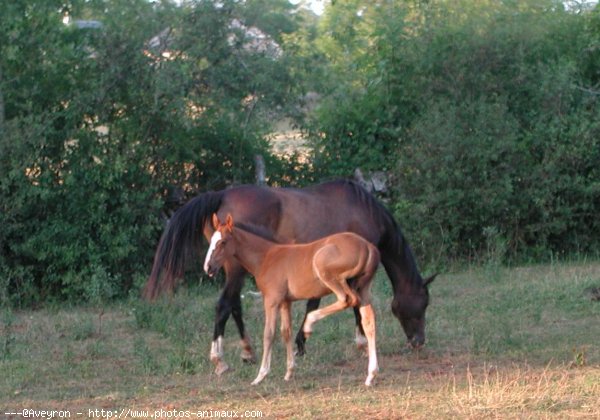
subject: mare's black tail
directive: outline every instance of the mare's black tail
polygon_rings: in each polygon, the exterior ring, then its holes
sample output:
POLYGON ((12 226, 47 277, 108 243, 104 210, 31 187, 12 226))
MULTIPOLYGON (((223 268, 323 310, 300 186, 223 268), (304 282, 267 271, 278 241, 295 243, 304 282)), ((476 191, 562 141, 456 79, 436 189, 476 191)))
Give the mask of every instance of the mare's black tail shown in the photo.
POLYGON ((208 192, 195 197, 177 211, 170 220, 161 238, 156 251, 152 271, 143 290, 143 298, 153 300, 163 291, 172 291, 176 284, 177 279, 183 277, 188 259, 198 250, 202 243, 203 228, 205 223, 219 208, 222 202, 223 192, 208 192))

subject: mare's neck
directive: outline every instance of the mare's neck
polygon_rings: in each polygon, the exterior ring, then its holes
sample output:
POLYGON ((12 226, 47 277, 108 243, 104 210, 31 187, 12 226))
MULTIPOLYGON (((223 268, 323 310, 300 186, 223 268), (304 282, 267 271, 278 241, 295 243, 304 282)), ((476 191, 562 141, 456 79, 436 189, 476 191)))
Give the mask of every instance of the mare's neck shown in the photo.
POLYGON ((276 244, 255 234, 239 228, 234 230, 233 239, 236 243, 234 256, 246 270, 256 277, 258 274, 267 253, 276 244))
POLYGON ((382 261, 388 275, 392 282, 392 286, 394 291, 394 295, 399 294, 413 294, 421 289, 423 282, 410 248, 405 247, 400 252, 382 253, 382 261))

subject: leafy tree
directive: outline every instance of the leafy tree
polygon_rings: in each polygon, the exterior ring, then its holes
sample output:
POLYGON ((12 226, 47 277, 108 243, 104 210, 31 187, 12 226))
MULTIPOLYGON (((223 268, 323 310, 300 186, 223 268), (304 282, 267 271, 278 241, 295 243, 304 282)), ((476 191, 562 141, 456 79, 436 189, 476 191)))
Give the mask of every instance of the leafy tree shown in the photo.
POLYGON ((392 204, 400 221, 404 221, 421 254, 461 258, 485 253, 492 243, 502 244, 502 258, 526 255, 537 259, 551 252, 570 252, 598 250, 598 223, 587 216, 598 210, 598 174, 589 161, 599 148, 597 133, 598 96, 595 91, 593 28, 596 14, 574 13, 558 1, 495 2, 466 0, 458 2, 337 1, 327 9, 316 44, 330 57, 331 87, 313 122, 314 163, 319 176, 350 175, 355 167, 389 170, 395 191, 392 204))
MULTIPOLYGON (((286 171, 286 166, 270 156, 264 134, 277 109, 284 111, 295 88, 284 51, 277 56, 249 47, 254 40, 244 24, 245 4, 234 1, 217 2, 205 1, 183 3, 111 0, 36 1, 11 2, 0 17, 0 89, 4 112, 0 150, 0 271, 7 280, 1 284, 15 304, 29 304, 49 299, 88 300, 97 303, 126 293, 145 277, 164 221, 160 214, 169 190, 182 190, 190 195, 206 189, 222 188, 232 183, 252 181, 254 155, 261 152, 278 171, 286 171)), ((286 22, 269 21, 271 32, 286 22)), ((281 20, 287 11, 280 7, 281 20)))

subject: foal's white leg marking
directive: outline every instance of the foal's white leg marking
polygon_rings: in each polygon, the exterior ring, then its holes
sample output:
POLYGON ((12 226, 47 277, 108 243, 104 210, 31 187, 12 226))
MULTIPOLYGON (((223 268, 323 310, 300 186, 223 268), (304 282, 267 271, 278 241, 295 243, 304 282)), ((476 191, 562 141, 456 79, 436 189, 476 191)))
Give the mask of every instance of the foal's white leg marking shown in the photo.
POLYGON ((208 264, 212 255, 218 243, 222 238, 222 236, 220 232, 216 231, 212 236, 208 251, 207 252, 204 264, 204 271, 208 273, 208 264))
POLYGON ((374 378, 378 372, 378 365, 376 347, 376 339, 375 318, 372 306, 370 305, 361 306, 359 310, 361 315, 363 328, 367 337, 369 358, 368 367, 368 375, 364 385, 370 386, 374 378))
POLYGON ((222 360, 223 356, 223 337, 219 336, 217 339, 212 342, 210 355, 210 359, 215 366, 215 373, 219 376, 221 375, 229 369, 229 366, 222 360))

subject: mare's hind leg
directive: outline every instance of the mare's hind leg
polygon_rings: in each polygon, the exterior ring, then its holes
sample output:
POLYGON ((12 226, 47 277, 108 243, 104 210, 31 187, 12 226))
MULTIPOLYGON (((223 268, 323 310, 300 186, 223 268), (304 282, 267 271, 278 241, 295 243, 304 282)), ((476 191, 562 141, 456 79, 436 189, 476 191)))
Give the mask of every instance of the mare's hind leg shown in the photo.
POLYGON ((303 356, 305 353, 305 346, 306 338, 303 330, 303 326, 309 313, 317 309, 318 309, 320 303, 320 299, 311 299, 307 301, 307 302, 305 315, 297 334, 295 340, 297 348, 297 352, 298 356, 303 356))
POLYGON ((362 323, 361 315, 358 307, 354 307, 353 309, 355 317, 356 324, 355 333, 355 343, 359 351, 363 351, 367 352, 367 344, 368 344, 364 329, 362 323))

